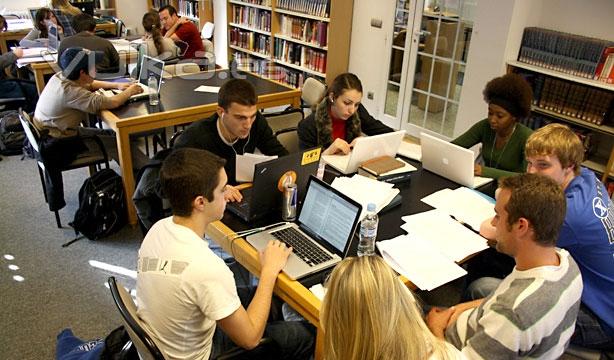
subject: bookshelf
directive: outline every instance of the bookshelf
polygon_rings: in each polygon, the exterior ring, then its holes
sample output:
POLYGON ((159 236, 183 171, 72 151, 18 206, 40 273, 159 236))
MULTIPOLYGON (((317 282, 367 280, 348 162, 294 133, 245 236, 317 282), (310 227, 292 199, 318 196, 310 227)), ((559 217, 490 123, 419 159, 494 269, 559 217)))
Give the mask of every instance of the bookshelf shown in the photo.
POLYGON ((614 178, 614 85, 580 76, 572 75, 567 73, 517 61, 507 61, 507 71, 517 73, 525 77, 532 86, 534 93, 532 109, 534 115, 527 125, 533 128, 538 128, 552 122, 560 122, 568 125, 582 136, 587 150, 587 157, 583 165, 602 175, 602 180, 605 184, 609 178, 614 178), (548 89, 546 82, 550 84, 548 89))
POLYGON ((295 87, 300 88, 307 77, 314 77, 321 81, 331 80, 339 74, 347 71, 349 60, 349 50, 353 4, 351 0, 227 0, 229 41, 228 52, 230 61, 236 61, 237 68, 254 72, 264 77, 295 87))
POLYGON ((189 19, 194 23, 200 31, 206 22, 213 22, 213 13, 212 0, 147 0, 149 9, 157 10, 161 7, 167 5, 171 5, 177 9, 178 15, 189 19))

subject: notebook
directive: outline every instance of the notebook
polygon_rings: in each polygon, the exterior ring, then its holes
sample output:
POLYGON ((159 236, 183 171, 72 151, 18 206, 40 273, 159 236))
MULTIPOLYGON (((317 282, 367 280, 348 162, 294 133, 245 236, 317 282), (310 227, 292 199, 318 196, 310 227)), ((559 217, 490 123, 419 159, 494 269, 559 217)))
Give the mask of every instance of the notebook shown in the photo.
POLYGON ((323 155, 322 158, 327 164, 344 174, 348 174, 356 172, 361 163, 370 159, 382 156, 388 156, 395 157, 405 134, 405 130, 371 136, 367 136, 358 138, 350 154, 346 155, 323 155))
POLYGON ((241 202, 231 202, 227 204, 226 209, 243 220, 249 222, 259 219, 275 211, 280 211, 283 194, 280 188, 288 174, 292 175, 297 186, 299 204, 301 203, 300 199, 304 197, 309 175, 315 175, 318 168, 320 148, 309 150, 292 154, 272 160, 255 164, 253 186, 242 191, 243 198, 241 202), (308 156, 316 153, 317 156, 308 156))
POLYGON ((283 272, 292 279, 299 279, 305 276, 333 266, 347 256, 353 236, 359 224, 359 217, 362 210, 361 205, 317 178, 310 176, 305 199, 302 207, 299 212, 296 223, 291 223, 248 236, 247 241, 258 250, 264 250, 271 239, 279 239, 294 248, 284 268, 283 272))
POLYGON ((421 133, 421 141, 422 167, 427 170, 435 173, 450 180, 470 188, 476 188, 491 182, 494 179, 474 176, 474 153, 472 151, 425 133, 421 133))

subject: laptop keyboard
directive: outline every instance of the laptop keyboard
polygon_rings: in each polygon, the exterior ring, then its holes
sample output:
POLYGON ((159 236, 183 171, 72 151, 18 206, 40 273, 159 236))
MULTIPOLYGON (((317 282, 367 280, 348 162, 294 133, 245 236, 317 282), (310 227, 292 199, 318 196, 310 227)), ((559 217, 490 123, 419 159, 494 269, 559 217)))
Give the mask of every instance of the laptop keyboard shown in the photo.
POLYGON ((274 237, 283 242, 287 245, 292 247, 295 255, 312 267, 333 259, 331 256, 318 247, 308 238, 294 228, 288 227, 271 233, 274 237))

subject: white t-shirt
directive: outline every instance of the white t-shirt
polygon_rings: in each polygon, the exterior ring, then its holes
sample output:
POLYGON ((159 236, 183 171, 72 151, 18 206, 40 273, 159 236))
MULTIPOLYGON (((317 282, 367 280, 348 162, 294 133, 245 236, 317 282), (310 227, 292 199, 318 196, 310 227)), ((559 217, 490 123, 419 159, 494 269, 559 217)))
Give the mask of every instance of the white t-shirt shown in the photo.
POLYGON ((144 322, 147 329, 168 359, 209 359, 216 321, 227 317, 236 311, 241 304, 237 294, 233 274, 223 261, 209 249, 208 242, 188 228, 174 223, 171 216, 159 221, 150 229, 141 246, 138 257, 137 296, 138 315, 144 322))

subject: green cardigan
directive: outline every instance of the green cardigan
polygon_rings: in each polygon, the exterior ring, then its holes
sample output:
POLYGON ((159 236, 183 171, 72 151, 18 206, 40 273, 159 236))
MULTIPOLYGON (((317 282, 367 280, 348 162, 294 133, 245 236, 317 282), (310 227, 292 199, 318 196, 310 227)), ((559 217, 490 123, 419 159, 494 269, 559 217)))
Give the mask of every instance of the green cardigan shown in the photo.
POLYGON ((495 140, 495 132, 491 129, 487 119, 484 119, 475 124, 467 131, 451 142, 465 148, 469 148, 479 143, 482 143, 482 155, 484 159, 484 165, 482 168, 482 176, 497 179, 501 177, 510 176, 526 172, 527 165, 524 151, 526 142, 533 130, 519 123, 518 123, 512 136, 504 147, 500 149, 493 148, 495 140))

